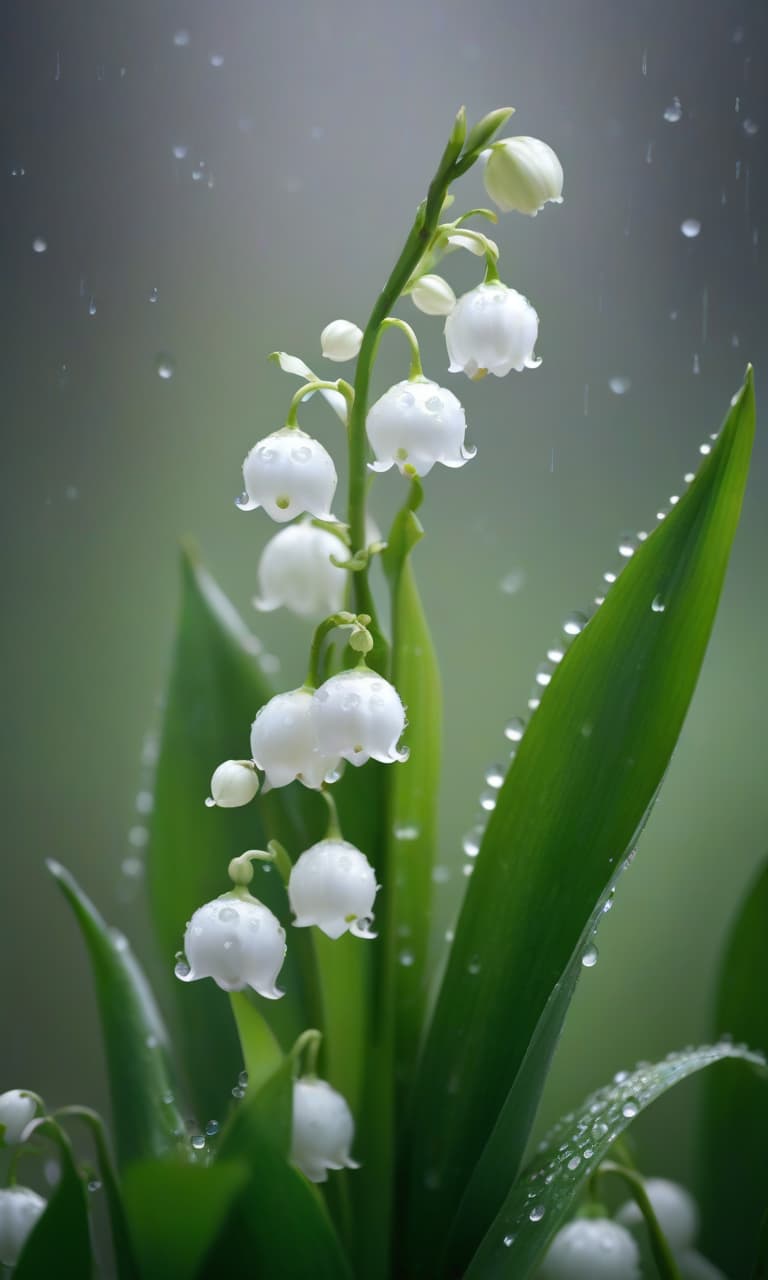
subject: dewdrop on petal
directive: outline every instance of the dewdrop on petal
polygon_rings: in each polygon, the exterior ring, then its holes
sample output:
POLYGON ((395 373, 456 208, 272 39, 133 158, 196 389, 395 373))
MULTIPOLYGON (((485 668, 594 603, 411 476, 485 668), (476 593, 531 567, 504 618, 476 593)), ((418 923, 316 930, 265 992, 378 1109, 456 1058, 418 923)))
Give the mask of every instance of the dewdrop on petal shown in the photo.
POLYGON ((576 1219, 560 1229, 554 1237, 542 1262, 536 1273, 538 1280, 640 1280, 641 1274, 639 1249, 631 1234, 623 1227, 609 1219, 576 1219))
POLYGON ((321 332, 321 343, 322 355, 326 358, 336 362, 346 362, 356 357, 359 353, 363 337, 363 332, 357 325, 342 319, 330 322, 321 332))
POLYGON ((463 371, 469 378, 476 379, 490 373, 500 377, 515 369, 536 368, 542 362, 534 356, 539 324, 537 313, 523 295, 499 282, 481 284, 461 297, 446 320, 445 333, 451 372, 463 371))
POLYGON ((314 694, 306 689, 300 688, 276 695, 258 712, 251 729, 251 749, 254 762, 265 774, 267 783, 272 787, 282 787, 297 779, 309 788, 318 789, 335 774, 339 764, 339 752, 317 750, 314 715, 314 694))
POLYGON ((34 1191, 25 1187, 17 1185, 0 1189, 0 1264, 10 1267, 15 1266, 27 1240, 38 1220, 46 1207, 46 1201, 34 1191))
POLYGON ((328 838, 317 843, 302 853, 293 867, 288 886, 289 903, 295 916, 294 925, 298 927, 317 926, 330 938, 337 939, 347 931, 361 938, 375 937, 369 928, 377 888, 374 871, 364 854, 348 841, 336 838, 328 838))
POLYGON ((381 472, 396 465, 402 474, 426 476, 437 461, 450 468, 459 468, 475 455, 476 449, 467 449, 464 444, 466 421, 463 407, 452 392, 427 379, 403 380, 389 388, 370 408, 366 421, 368 438, 377 460, 369 465, 371 470, 381 472))
POLYGON ((259 789, 259 779, 255 769, 251 762, 246 761, 228 760, 218 766, 212 776, 210 786, 211 795, 207 803, 211 806, 226 807, 238 807, 249 803, 256 795, 259 789))
POLYGON ((343 609, 347 573, 332 563, 331 556, 343 557, 346 548, 334 534, 316 527, 308 519, 278 531, 265 546, 258 567, 260 593, 253 601, 255 607, 263 612, 285 607, 298 616, 319 621, 343 609))
POLYGON ((410 290, 410 296, 416 308, 425 314, 433 316, 442 315, 449 315, 456 303, 456 297, 449 283, 442 277, 436 274, 425 274, 419 278, 410 290))
POLYGON ((300 429, 286 426, 259 441, 248 454, 243 464, 244 495, 237 503, 242 510, 251 510, 261 507, 277 522, 284 523, 305 512, 325 521, 336 520, 330 510, 337 484, 337 473, 331 456, 320 443, 300 429))
MULTIPOLYGON (((645 1178, 643 1185, 662 1230, 673 1250, 685 1250, 692 1246, 698 1234, 700 1218, 698 1207, 693 1197, 686 1188, 670 1180, 659 1178, 645 1178)), ((643 1227, 644 1221, 640 1210, 634 1200, 627 1200, 616 1213, 616 1220, 628 1227, 643 1227)))
POLYGON ((315 1077, 305 1077, 293 1082, 293 1101, 292 1137, 290 1159, 311 1182, 327 1182, 327 1170, 355 1169, 360 1167, 349 1155, 354 1135, 354 1121, 346 1100, 326 1082, 315 1077))
POLYGON ((185 932, 184 947, 187 962, 176 965, 176 976, 186 982, 210 977, 225 991, 239 991, 249 986, 265 999, 278 999, 285 993, 276 988, 276 979, 283 964, 286 952, 285 931, 271 911, 255 899, 237 894, 226 894, 207 903, 194 912, 185 932))
POLYGON ((491 147, 484 173, 485 188, 491 198, 503 212, 516 211, 533 217, 549 202, 562 203, 563 171, 562 166, 554 150, 541 140, 525 136, 502 139, 491 147))
POLYGON ((342 758, 357 766, 372 758, 384 763, 407 760, 408 751, 398 751, 397 745, 405 727, 405 710, 396 689, 376 673, 363 666, 331 676, 313 695, 312 718, 318 747, 326 756, 342 758))
POLYGON ((37 1110, 37 1101, 23 1090, 14 1089, 0 1094, 0 1144, 15 1145, 21 1142, 23 1131, 34 1117, 37 1110))

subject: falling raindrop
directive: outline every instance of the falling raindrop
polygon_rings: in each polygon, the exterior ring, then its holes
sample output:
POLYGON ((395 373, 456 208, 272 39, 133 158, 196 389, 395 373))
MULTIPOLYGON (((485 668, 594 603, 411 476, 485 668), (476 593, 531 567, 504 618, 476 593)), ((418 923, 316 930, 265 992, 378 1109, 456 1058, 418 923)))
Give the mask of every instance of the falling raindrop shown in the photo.
POLYGON ((700 364, 700 358, 698 353, 694 353, 693 359, 692 370, 693 374, 697 376, 700 372, 701 367, 700 364))
POLYGON ((169 380, 173 378, 175 371, 175 360, 167 353, 159 353, 155 359, 155 369, 157 374, 161 380, 169 380))
POLYGON ((47 241, 42 237, 38 236, 33 239, 32 246, 33 251, 38 254, 44 253, 47 249, 47 241))
POLYGON ((748 117, 742 122, 742 128, 745 134, 750 137, 755 136, 759 131, 759 126, 756 121, 748 117))
POLYGON ((616 395, 624 395, 631 388, 631 381, 627 376, 617 375, 610 378, 608 384, 611 391, 616 395))
POLYGON ((503 594, 510 595, 514 595, 521 589, 525 582, 525 572, 521 569, 515 569, 506 574, 499 582, 499 589, 503 594))
POLYGON ((149 302, 154 304, 158 302, 159 296, 159 291, 156 286, 151 288, 148 298, 149 302))
POLYGON ((689 239, 696 238, 700 233, 702 224, 700 220, 693 218, 687 218, 680 224, 680 230, 684 237, 689 239))
POLYGON ((223 65, 224 59, 223 55, 219 53, 213 53, 210 55, 209 62, 212 68, 219 68, 223 65))
POLYGON ((91 317, 95 316, 97 312, 97 308, 95 299, 92 294, 89 299, 88 308, 88 313, 91 317))
POLYGON ((676 123, 681 120, 683 112, 681 102, 679 97, 675 96, 670 104, 665 109, 663 113, 663 119, 669 123, 676 123))
POLYGON ((185 144, 174 144, 172 150, 174 158, 181 160, 187 156, 188 152, 188 146, 185 144))
POLYGON ((180 48, 189 46, 191 38, 189 30, 185 29, 179 29, 174 33, 173 40, 173 45, 180 48))

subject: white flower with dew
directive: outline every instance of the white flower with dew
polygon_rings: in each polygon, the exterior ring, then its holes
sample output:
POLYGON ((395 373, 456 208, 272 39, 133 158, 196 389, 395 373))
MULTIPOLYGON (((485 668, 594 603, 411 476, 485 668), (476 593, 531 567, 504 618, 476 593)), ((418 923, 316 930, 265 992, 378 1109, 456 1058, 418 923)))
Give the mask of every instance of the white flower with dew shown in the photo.
POLYGON ((250 451, 243 464, 244 496, 237 502, 242 510, 253 510, 261 507, 277 522, 284 523, 305 512, 325 521, 336 520, 330 510, 337 484, 337 474, 332 458, 323 445, 300 429, 286 426, 259 441, 250 451))
POLYGON ((228 808, 241 806, 250 802, 256 795, 259 789, 259 778, 253 765, 250 761, 227 760, 217 767, 211 778, 209 805, 228 808))
POLYGON ((294 925, 298 927, 317 926, 330 938, 337 939, 348 930, 357 937, 370 938, 375 936, 369 929, 377 887, 374 871, 364 854, 349 842, 339 838, 327 838, 315 844, 302 853, 293 867, 288 886, 289 903, 295 915, 294 925))
POLYGON ((534 217, 547 202, 562 203, 563 170, 559 159, 553 149, 541 140, 525 136, 519 136, 500 140, 491 147, 484 173, 484 184, 490 197, 503 212, 516 211, 534 217))
POLYGON ((275 696, 259 710, 251 728, 251 749, 254 762, 265 774, 267 783, 272 787, 282 787, 297 779, 310 789, 319 789, 325 780, 332 780, 340 763, 340 752, 319 751, 316 735, 314 712, 314 695, 309 689, 299 688, 275 696))
POLYGON ((640 1253, 636 1242, 626 1229, 610 1219, 592 1219, 580 1218, 569 1223, 555 1235, 537 1273, 538 1280, 641 1280, 640 1253))
POLYGON ((345 557, 345 545, 332 533, 316 527, 308 519, 278 531, 265 546, 259 562, 258 573, 260 593, 253 601, 255 607, 263 612, 285 607, 298 616, 318 621, 340 611, 343 606, 348 573, 331 562, 331 555, 341 559, 345 557))
POLYGON ((389 389, 371 406, 366 421, 366 431, 377 460, 368 466, 374 471, 387 471, 395 464, 402 474, 426 476, 437 461, 450 468, 459 468, 475 455, 476 450, 465 448, 464 439, 467 426, 463 406, 452 392, 425 378, 400 381, 389 389))
POLYGON ((341 319, 329 323, 323 330, 321 334, 321 346, 323 357, 336 362, 346 362, 356 357, 359 353, 363 337, 363 331, 354 323, 341 319))
POLYGON ((396 689, 378 674, 362 666, 333 676, 314 693, 312 715, 318 748, 327 756, 342 758, 357 766, 372 758, 384 763, 407 760, 407 750, 399 751, 397 745, 405 727, 405 710, 396 689))
POLYGON ((34 1191, 28 1188, 19 1185, 0 1189, 0 1263, 10 1267, 15 1266, 27 1240, 38 1220, 46 1207, 46 1201, 34 1191))
POLYGON ((176 965, 176 976, 187 982, 210 977, 226 992, 239 991, 249 986, 265 999, 279 999, 284 993, 276 987, 276 979, 283 964, 286 952, 285 932, 276 917, 266 906, 249 896, 225 894, 196 910, 187 926, 184 939, 184 950, 187 962, 176 965))
MULTIPOLYGON (((659 1178, 646 1178, 643 1183, 646 1193, 663 1232, 673 1250, 685 1250, 692 1246, 698 1234, 700 1219, 698 1207, 693 1197, 686 1188, 670 1180, 659 1178)), ((626 1227, 644 1227, 644 1219, 639 1208, 634 1200, 628 1200, 617 1212, 616 1219, 626 1227)))
POLYGON ((23 1090, 13 1089, 0 1094, 0 1144, 15 1145, 21 1142, 23 1131, 34 1117, 37 1110, 37 1101, 23 1090))
POLYGON ((476 379, 490 373, 500 377, 515 369, 537 368, 541 361, 534 356, 539 324, 537 313, 523 295, 499 282, 481 284, 461 297, 445 322, 445 334, 451 372, 463 371, 469 378, 476 379))
POLYGON ((410 296, 416 308, 425 314, 435 316, 449 314, 456 303, 456 296, 448 281, 436 274, 429 273, 420 277, 410 290, 410 296))
POLYGON ((346 1100, 325 1081, 312 1077, 304 1077, 294 1082, 291 1154, 290 1159, 310 1181, 318 1183, 327 1181, 327 1170, 355 1169, 360 1166, 349 1156, 354 1134, 354 1121, 346 1100))

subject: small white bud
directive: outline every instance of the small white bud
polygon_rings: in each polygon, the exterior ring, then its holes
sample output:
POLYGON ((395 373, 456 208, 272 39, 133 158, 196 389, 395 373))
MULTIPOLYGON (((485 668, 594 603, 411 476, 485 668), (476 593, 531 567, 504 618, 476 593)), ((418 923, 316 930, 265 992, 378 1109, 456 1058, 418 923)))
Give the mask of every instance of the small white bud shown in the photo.
POLYGON ((377 886, 373 869, 364 854, 346 840, 330 838, 314 844, 299 857, 291 872, 288 888, 290 906, 296 917, 294 923, 296 927, 318 926, 329 938, 336 939, 348 930, 356 936, 366 938, 374 937, 369 928, 377 886))
POLYGON ((339 673, 325 682, 314 694, 312 716, 318 748, 327 756, 344 758, 354 765, 363 765, 370 757, 385 763, 406 760, 408 752, 396 749, 405 726, 405 711, 399 696, 393 686, 373 671, 358 668, 339 673))
MULTIPOLYGON (((696 1239, 699 1228, 699 1211, 694 1198, 686 1188, 670 1180, 659 1178, 646 1178, 644 1182, 644 1188, 662 1230, 673 1250, 682 1250, 690 1248, 696 1239)), ((643 1227, 644 1219, 638 1206, 634 1200, 627 1200, 616 1214, 617 1221, 628 1227, 643 1227)))
POLYGON ((331 456, 319 442, 299 429, 286 426, 259 441, 248 454, 243 464, 243 476, 246 494, 237 504, 245 511, 261 507, 277 522, 284 523, 305 512, 329 522, 335 519, 330 510, 337 484, 337 473, 331 456))
POLYGON ((210 786, 212 804, 221 807, 238 807, 249 803, 259 791, 259 778, 251 762, 228 760, 218 766, 212 776, 210 786))
POLYGON ((37 1103, 26 1091, 15 1089, 0 1094, 0 1144, 15 1145, 21 1141, 21 1136, 25 1128, 35 1116, 37 1109, 37 1103))
POLYGON ((0 1263, 10 1267, 15 1266, 24 1246, 36 1223, 46 1207, 46 1201, 33 1190, 20 1186, 14 1186, 0 1189, 0 1263))
POLYGON ((475 455, 476 449, 467 449, 464 444, 466 425, 464 410, 455 394, 424 378, 411 381, 402 381, 389 388, 370 409, 366 421, 367 434, 377 460, 369 465, 371 470, 382 472, 396 465, 402 474, 426 476, 437 461, 450 468, 459 468, 475 455))
POLYGON ((411 298, 415 306, 424 313, 432 316, 449 314, 456 302, 456 297, 449 283, 442 277, 436 274, 425 274, 419 278, 410 291, 411 298))
POLYGON ((311 1182, 327 1182, 327 1169, 355 1169, 360 1166, 349 1155, 354 1135, 354 1121, 346 1100, 325 1081, 312 1077, 305 1077, 294 1082, 291 1156, 291 1160, 311 1182))
POLYGON ((463 249, 478 257, 484 257, 489 251, 494 258, 498 260, 499 252, 499 246, 494 240, 480 232, 472 232, 458 230, 447 235, 446 244, 450 250, 463 249))
POLYGON ((324 357, 336 362, 346 362, 356 357, 359 353, 363 337, 363 332, 357 325, 342 319, 330 322, 321 332, 321 349, 324 357))
POLYGON ((523 136, 502 139, 492 146, 484 172, 484 184, 490 197, 502 211, 515 211, 534 216, 549 202, 562 203, 563 167, 553 149, 539 139, 523 136))
POLYGON ((608 1219, 576 1219, 565 1226, 555 1235, 537 1273, 539 1280, 640 1280, 641 1274, 639 1249, 631 1234, 623 1227, 608 1219))
POLYGON ((320 620, 340 611, 343 606, 347 574, 331 562, 331 555, 344 559, 345 545, 332 533, 314 526, 307 520, 278 531, 265 546, 258 567, 260 595, 254 599, 254 606, 261 611, 270 611, 284 606, 300 617, 320 620))
POLYGON ((248 985, 264 998, 277 999, 284 994, 275 984, 286 954, 285 932, 274 914, 260 902, 234 894, 225 894, 196 910, 186 929, 184 947, 187 963, 176 965, 176 976, 187 982, 210 977, 225 991, 240 991, 248 985))
POLYGON ((310 788, 316 789, 333 776, 339 764, 339 752, 320 752, 317 748, 314 714, 314 695, 307 690, 301 688, 276 695, 259 711, 251 728, 251 749, 254 762, 265 774, 270 787, 282 787, 297 779, 310 788))
POLYGON ((539 323, 537 313, 523 295, 499 282, 480 285, 461 297, 445 322, 445 335, 451 372, 462 371, 475 380, 488 372, 500 377, 511 371, 537 367, 541 363, 534 355, 539 323))

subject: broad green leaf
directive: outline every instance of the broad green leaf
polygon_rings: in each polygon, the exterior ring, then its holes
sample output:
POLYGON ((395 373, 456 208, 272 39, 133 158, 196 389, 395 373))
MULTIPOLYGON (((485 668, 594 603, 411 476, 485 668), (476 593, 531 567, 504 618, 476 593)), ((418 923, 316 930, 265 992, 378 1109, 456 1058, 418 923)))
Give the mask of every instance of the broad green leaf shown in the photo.
MULTIPOLYGON (((521 743, 498 798, 469 885, 417 1080, 410 1133, 410 1252, 416 1268, 432 1258, 524 1064, 530 1046, 575 953, 597 904, 619 873, 626 852, 664 775, 688 708, 708 640, 739 515, 754 430, 753 379, 749 370, 718 440, 684 497, 630 560, 603 603, 560 664, 521 743)), ((515 1112, 506 1113, 508 1146, 511 1162, 496 1170, 496 1196, 511 1183, 543 1080, 532 1071, 515 1112)), ((554 1047, 564 1009, 550 1019, 546 1037, 554 1047)), ((498 1205, 490 1198, 475 1231, 481 1234, 498 1205)), ((547 1045, 538 1045, 544 1063, 547 1045)))
POLYGON ((134 1245, 125 1210, 122 1192, 112 1160, 103 1123, 99 1114, 86 1107, 75 1105, 57 1109, 56 1116, 59 1123, 63 1118, 78 1119, 85 1123, 90 1131, 96 1151, 99 1174, 104 1192, 110 1224, 115 1275, 118 1280, 141 1280, 134 1245))
MULTIPOLYGON (((768 1077, 753 1075, 746 1079, 732 1063, 707 1079, 701 1118, 701 1145, 698 1180, 702 1210, 702 1249, 730 1275, 750 1275, 754 1265, 761 1221, 768 1210, 768 1077)), ((768 1053, 768 864, 758 876, 745 899, 734 924, 723 957, 715 1017, 715 1031, 768 1053)))
POLYGON ((86 1280, 93 1275, 94 1268, 91 1247, 89 1217, 86 1188, 77 1168, 73 1151, 68 1138, 58 1126, 45 1119, 36 1124, 36 1131, 51 1138, 58 1147, 60 1177, 46 1208, 29 1237, 13 1272, 14 1280, 41 1280, 45 1277, 64 1276, 86 1280))
POLYGON ((124 1166, 134 1160, 163 1155, 180 1147, 185 1135, 184 1120, 176 1102, 170 1064, 168 1036, 147 980, 124 935, 109 928, 68 871, 51 859, 47 864, 73 911, 89 953, 105 1048, 118 1164, 124 1166))
POLYGON ((639 1067, 631 1073, 621 1073, 612 1084, 592 1095, 574 1115, 567 1116, 550 1132, 531 1163, 512 1188, 466 1271, 466 1280, 494 1280, 505 1277, 523 1280, 532 1274, 557 1230, 576 1208, 588 1178, 605 1159, 612 1145, 633 1119, 670 1088, 702 1068, 730 1058, 741 1060, 741 1080, 745 1079, 744 1062, 764 1068, 764 1058, 744 1048, 722 1043, 670 1054, 660 1063, 639 1067))
POLYGON ((236 992, 230 995, 230 1001, 240 1041, 243 1059, 248 1077, 248 1089, 253 1090, 258 1089, 282 1063, 283 1055, 279 1045, 255 1001, 248 993, 236 992))

